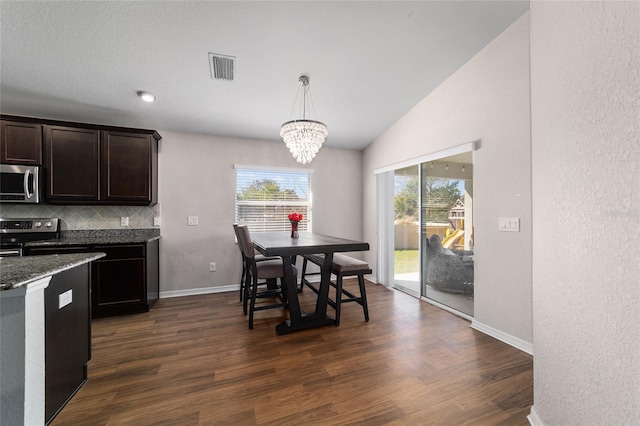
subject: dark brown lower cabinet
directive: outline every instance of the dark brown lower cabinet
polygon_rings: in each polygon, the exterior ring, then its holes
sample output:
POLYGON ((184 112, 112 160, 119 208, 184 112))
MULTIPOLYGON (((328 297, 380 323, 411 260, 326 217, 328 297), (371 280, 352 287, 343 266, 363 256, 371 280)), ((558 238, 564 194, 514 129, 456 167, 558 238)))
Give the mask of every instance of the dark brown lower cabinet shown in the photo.
POLYGON ((89 295, 89 264, 84 264, 54 275, 44 293, 45 297, 45 418, 47 425, 67 403, 87 380, 87 364, 91 356, 91 332, 90 325, 91 321, 89 295), (60 303, 63 294, 62 300, 67 300, 68 304, 60 303))
POLYGON ((105 252, 107 256, 94 262, 92 269, 92 279, 93 287, 92 297, 93 317, 100 317, 148 311, 149 307, 146 302, 145 267, 145 245, 137 244, 136 245, 114 246, 95 246, 95 251, 105 252))
POLYGON ((149 311, 157 301, 159 293, 159 239, 145 243, 80 246, 61 246, 33 247, 28 249, 28 255, 37 255, 88 252, 105 252, 106 256, 91 263, 91 316, 94 318, 145 312, 149 311))

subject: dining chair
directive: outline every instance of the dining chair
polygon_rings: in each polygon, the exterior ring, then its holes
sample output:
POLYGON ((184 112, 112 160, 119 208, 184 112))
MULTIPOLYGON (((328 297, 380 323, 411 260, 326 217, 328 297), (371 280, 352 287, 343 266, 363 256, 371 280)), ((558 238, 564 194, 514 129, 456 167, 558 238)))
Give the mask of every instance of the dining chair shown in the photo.
MULTIPOLYGON (((256 261, 256 254, 252 242, 249 229, 244 225, 238 225, 237 230, 241 249, 244 253, 248 278, 245 284, 243 307, 246 313, 248 304, 248 310, 249 316, 248 323, 249 329, 253 329, 253 324, 254 312, 267 309, 282 308, 287 306, 287 295, 284 289, 283 280, 285 275, 283 263, 282 259, 256 261), (279 302, 256 305, 256 298, 277 298, 279 302), (279 286, 277 282, 278 278, 281 281, 279 286)), ((297 268, 293 264, 292 266, 294 277, 297 277, 297 268)))
MULTIPOLYGON (((238 224, 234 222, 233 226, 236 237, 241 255, 242 259, 242 273, 240 283, 240 291, 239 297, 240 301, 244 301, 243 300, 245 289, 246 282, 250 280, 248 273, 247 265, 244 252, 240 243, 240 238, 238 234, 238 224)), ((255 254, 255 262, 260 262, 266 260, 277 260, 277 257, 266 257, 261 254, 255 254)), ((246 308, 244 308, 244 313, 247 314, 246 308)))

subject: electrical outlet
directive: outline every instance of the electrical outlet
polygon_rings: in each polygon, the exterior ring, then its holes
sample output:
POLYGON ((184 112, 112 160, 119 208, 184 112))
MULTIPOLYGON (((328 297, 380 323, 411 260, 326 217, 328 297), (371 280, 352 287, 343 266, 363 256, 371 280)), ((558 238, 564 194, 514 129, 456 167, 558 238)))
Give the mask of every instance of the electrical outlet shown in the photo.
POLYGON ((63 293, 59 294, 59 308, 57 309, 61 309, 66 306, 72 303, 73 298, 72 293, 72 289, 69 289, 69 290, 63 293))
POLYGON ((190 226, 197 226, 198 224, 198 216, 188 216, 188 219, 187 224, 190 226))
POLYGON ((156 226, 160 226, 161 222, 160 224, 160 217, 156 216, 157 217, 154 217, 153 221, 153 225, 156 226))
POLYGON ((216 264, 215 262, 211 262, 209 265, 209 271, 211 272, 215 272, 216 270, 216 264))
POLYGON ((121 217, 121 226, 129 226, 129 217, 121 217))

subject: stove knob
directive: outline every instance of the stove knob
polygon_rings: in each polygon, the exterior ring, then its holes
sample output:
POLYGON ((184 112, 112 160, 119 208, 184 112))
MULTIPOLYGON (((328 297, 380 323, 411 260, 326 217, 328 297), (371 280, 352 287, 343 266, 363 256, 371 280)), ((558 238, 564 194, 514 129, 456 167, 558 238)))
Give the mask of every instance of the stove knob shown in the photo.
POLYGON ((44 225, 48 228, 52 227, 52 223, 50 222, 48 222, 44 225))
POLYGON ((35 226, 36 228, 40 228, 42 225, 42 223, 40 222, 35 222, 35 226))

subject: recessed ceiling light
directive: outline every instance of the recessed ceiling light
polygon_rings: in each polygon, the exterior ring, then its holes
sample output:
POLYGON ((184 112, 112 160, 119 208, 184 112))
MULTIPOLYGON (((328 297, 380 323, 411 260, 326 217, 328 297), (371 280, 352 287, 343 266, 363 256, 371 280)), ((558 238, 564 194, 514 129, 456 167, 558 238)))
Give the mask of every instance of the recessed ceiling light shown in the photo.
POLYGON ((155 95, 149 92, 145 91, 138 91, 137 94, 143 101, 148 102, 154 102, 156 99, 155 95))

